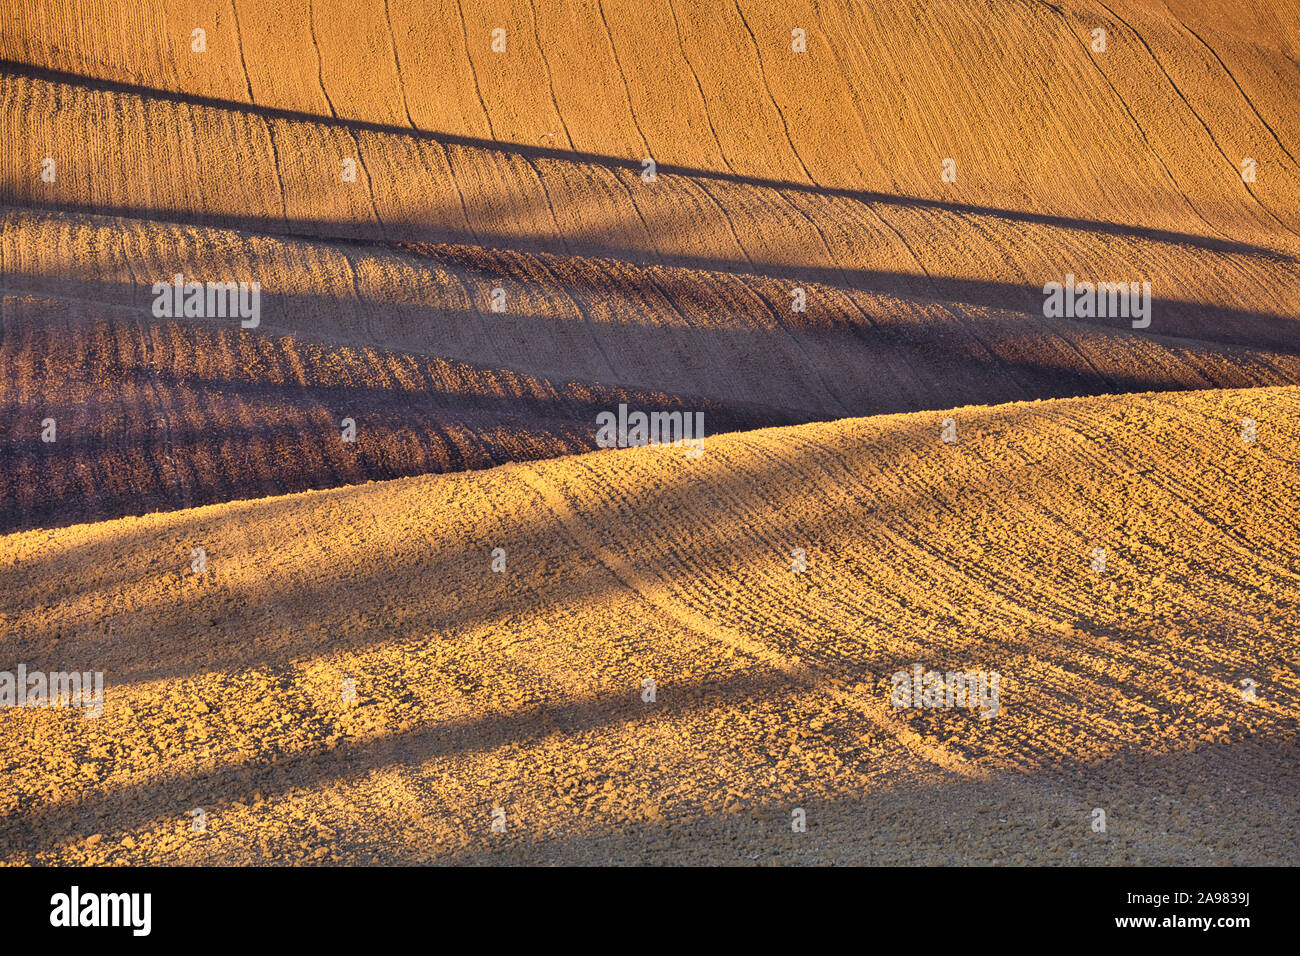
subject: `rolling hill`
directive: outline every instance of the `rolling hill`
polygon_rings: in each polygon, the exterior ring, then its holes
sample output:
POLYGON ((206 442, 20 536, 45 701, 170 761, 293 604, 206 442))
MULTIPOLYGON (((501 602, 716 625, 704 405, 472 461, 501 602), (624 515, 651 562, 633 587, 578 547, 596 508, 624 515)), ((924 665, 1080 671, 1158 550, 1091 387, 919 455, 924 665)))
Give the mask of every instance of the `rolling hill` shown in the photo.
POLYGON ((0 751, 5 860, 142 862, 584 860, 748 862, 750 852, 795 862, 1281 862, 1295 858, 1299 584, 1294 503, 1300 484, 1298 389, 1272 388, 1025 403, 954 410, 959 441, 940 441, 940 415, 918 412, 711 437, 694 460, 677 449, 645 448, 242 502, 0 538, 7 646, 36 670, 93 660, 111 676, 102 718, 52 708, 9 711, 0 751), (914 668, 1000 675, 996 710, 893 707, 892 680, 914 668), (793 809, 809 814, 807 834, 790 833, 793 809), (1112 816, 1105 834, 1090 829, 1095 808, 1112 816), (1256 441, 1241 441, 1240 418, 1257 421, 1256 441), (506 833, 491 832, 493 808, 507 811, 506 833), (207 832, 192 833, 192 809, 204 809, 207 832), (192 548, 207 553, 205 573, 192 573, 192 548), (504 570, 492 571, 493 548, 504 548, 504 570))
POLYGON ((1296 862, 1300 454, 1300 9, 1292 2, 938 0, 934 2, 530 0, 181 0, 0 3, 0 672, 103 672, 104 716, 52 708, 0 708, 0 863, 1292 863, 1296 862), (620 408, 704 417, 703 455, 659 447, 600 448, 598 421, 620 408), (1051 312, 1049 289, 1078 282, 1149 289, 1148 312, 1051 312), (894 706, 915 670, 972 679, 986 697, 894 706), (244 290, 253 311, 161 308, 174 282, 244 290))

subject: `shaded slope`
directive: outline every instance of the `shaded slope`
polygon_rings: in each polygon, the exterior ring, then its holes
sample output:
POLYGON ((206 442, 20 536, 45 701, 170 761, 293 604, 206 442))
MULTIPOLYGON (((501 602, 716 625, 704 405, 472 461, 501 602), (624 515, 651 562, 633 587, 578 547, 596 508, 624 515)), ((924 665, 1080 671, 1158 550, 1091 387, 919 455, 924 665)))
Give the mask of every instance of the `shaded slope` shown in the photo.
POLYGON ((1054 396, 1297 383, 1300 276, 1296 10, 1273 0, 1241 14, 1151 3, 730 3, 515 3, 153 2, 118 9, 92 0, 61 0, 34 12, 10 3, 0 44, 0 122, 13 148, 0 155, 3 358, 5 529, 589 450, 595 412, 622 402, 706 410, 709 431, 1054 396), (178 273, 223 281, 260 281, 266 298, 264 325, 252 331, 152 321, 148 286, 178 273), (1044 320, 1042 285, 1065 278, 1152 283, 1151 326, 1044 320), (357 455, 340 450, 335 429, 345 415, 363 425, 357 455), (37 446, 40 421, 62 421, 63 446, 37 446), (807 30, 807 52, 791 51, 792 29, 807 30), (193 29, 206 30, 206 52, 191 51, 193 29), (508 296, 503 314, 487 305, 495 288, 508 296), (505 53, 490 48, 494 28, 506 30, 505 53), (1094 28, 1106 29, 1106 50, 1091 49, 1094 28), (807 313, 790 311, 798 289, 808 296, 807 313), (659 164, 654 182, 642 178, 645 157, 659 164), (940 178, 945 158, 956 162, 956 181, 940 178), (53 182, 39 175, 47 157, 58 165, 53 182), (1246 156, 1258 166, 1253 182, 1240 175, 1246 156))
POLYGON ((5 265, 0 342, 4 504, 0 528, 55 524, 419 473, 452 471, 594 449, 598 413, 619 407, 703 412, 708 433, 839 417, 1020 399, 1129 391, 1300 383, 1300 359, 1284 319, 1233 311, 1205 324, 1207 339, 1167 336, 1076 321, 1053 320, 970 302, 961 304, 848 288, 824 273, 816 282, 728 269, 632 265, 621 260, 454 246, 327 242, 91 216, 8 210, 0 221, 0 257, 5 265), (241 330, 237 318, 169 319, 154 317, 152 284, 179 273, 189 279, 252 280, 261 283, 259 327, 241 330), (357 425, 357 442, 343 444, 340 425, 350 417, 357 425), (793 288, 806 292, 807 312, 789 311, 793 288), (56 421, 58 441, 42 442, 43 421, 56 421), (493 289, 503 290, 505 312, 492 310, 493 289))

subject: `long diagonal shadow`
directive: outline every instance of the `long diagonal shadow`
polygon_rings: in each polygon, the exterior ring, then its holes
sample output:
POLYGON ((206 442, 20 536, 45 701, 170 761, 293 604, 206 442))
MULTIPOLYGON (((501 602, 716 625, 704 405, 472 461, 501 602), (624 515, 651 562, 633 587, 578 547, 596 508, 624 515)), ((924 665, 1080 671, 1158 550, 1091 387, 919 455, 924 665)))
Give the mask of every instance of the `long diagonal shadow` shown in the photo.
MULTIPOLYGON (((180 92, 0 59, 1 73, 172 103, 255 115, 263 118, 315 124, 358 132, 368 132, 466 147, 531 159, 545 159, 593 164, 641 172, 641 161, 602 154, 523 144, 504 143, 494 140, 362 120, 327 117, 303 111, 251 104, 217 97, 180 92)), ((995 217, 1010 221, 1193 247, 1220 253, 1232 253, 1292 262, 1297 258, 1275 249, 1248 243, 1158 228, 949 201, 743 175, 688 166, 662 164, 657 167, 660 174, 852 200, 860 203, 995 217)), ((101 207, 87 207, 81 211, 106 211, 101 207)))
MULTIPOLYGON (((607 273, 611 264, 632 265, 630 273, 604 277, 610 293, 627 297, 635 291, 629 282, 654 282, 660 297, 704 315, 716 312, 719 304, 701 295, 711 278, 752 284, 769 280, 799 280, 853 296, 888 295, 908 302, 965 305, 1026 315, 1057 328, 1108 328, 1141 338, 1185 339, 1183 347, 1212 343, 1268 349, 1300 356, 1300 313, 1276 313, 1234 305, 1177 298, 1152 289, 1150 327, 1134 331, 1129 318, 1044 319, 1041 286, 990 279, 935 276, 920 279, 914 274, 888 270, 808 265, 755 264, 713 256, 674 256, 671 265, 635 265, 635 250, 609 246, 601 256, 574 256, 492 249, 475 245, 359 238, 327 239, 303 233, 301 239, 323 246, 378 250, 494 283, 503 278, 544 289, 553 285, 572 294, 575 283, 554 272, 561 265, 607 273), (530 270, 538 262, 552 272, 530 270), (708 272, 706 277, 690 275, 689 270, 708 272)), ((15 271, 5 281, 23 281, 7 291, 77 298, 122 305, 153 300, 147 282, 137 286, 98 279, 22 277, 15 271)), ((351 306, 359 310, 411 311, 471 317, 478 313, 459 305, 448 307, 432 302, 414 304, 364 300, 351 306)), ((314 293, 280 293, 264 288, 263 302, 280 303, 279 312, 308 309, 333 297, 314 293)), ((264 234, 271 221, 264 217, 251 217, 239 227, 264 234)), ((29 209, 57 209, 89 215, 98 214, 74 204, 52 204, 29 209)), ((823 334, 816 326, 792 325, 803 336, 823 334)), ((620 313, 620 325, 643 326, 635 317, 620 313)), ((872 332, 901 340, 907 337, 882 327, 872 332)), ((699 330, 702 335, 720 334, 724 330, 708 327, 699 330)), ((274 310, 262 309, 266 321, 274 321, 274 310)), ((748 290, 761 299, 765 290, 755 286, 748 290)), ((732 305, 727 312, 745 312, 744 305, 732 305)), ((574 301, 587 301, 580 293, 574 301)))
MULTIPOLYGON (((1142 859, 1175 865, 1295 865, 1295 846, 1260 838, 1290 833, 1300 812, 1300 777, 1293 757, 1300 740, 1282 735, 1227 743, 1204 744, 1191 751, 1152 754, 1130 746, 1106 760, 1024 771, 998 772, 973 780, 953 779, 924 782, 891 778, 878 789, 801 796, 797 802, 813 825, 801 834, 791 834, 791 798, 764 794, 732 813, 704 805, 677 808, 663 821, 616 827, 589 814, 563 833, 475 844, 435 858, 438 865, 532 865, 559 862, 569 865, 759 865, 775 857, 786 864, 987 865, 994 862, 1006 833, 997 813, 972 814, 972 808, 1001 805, 1020 822, 1013 848, 1034 865, 1129 866, 1134 842, 1141 841, 1142 859), (1082 796, 1099 792, 1129 810, 1107 838, 1076 839, 1060 823, 1073 810, 1079 833, 1089 833, 1090 817, 1082 796), (1179 828, 1169 828, 1166 806, 1171 780, 1217 780, 1221 799, 1193 802, 1179 828), (1242 838, 1216 846, 1188 835, 1216 830, 1229 817, 1242 838), (1284 767, 1283 775, 1266 784, 1267 799, 1258 799, 1257 767, 1284 767), (1251 784, 1251 796, 1237 796, 1229 781, 1251 784), (935 827, 936 822, 969 821, 965 827, 935 827), (1118 855, 1114 839, 1129 843, 1128 853, 1118 855)), ((384 846, 386 864, 415 865, 430 862, 427 845, 384 846)), ((924 872, 916 872, 918 894, 926 891, 924 872)))
MULTIPOLYGON (((479 565, 464 558, 488 538, 475 518, 465 530, 433 534, 420 529, 444 527, 436 516, 458 512, 457 495, 427 486, 413 494, 397 489, 399 506, 383 511, 391 518, 373 534, 367 502, 330 494, 311 502, 290 499, 244 502, 223 516, 182 513, 157 530, 126 525, 110 538, 69 548, 51 548, 0 572, 0 592, 14 595, 6 609, 29 621, 1 647, 10 663, 54 671, 73 661, 97 661, 116 686, 255 667, 280 667, 328 653, 358 650, 399 636, 455 634, 521 619, 557 588, 593 599, 626 591, 626 584, 595 559, 575 563, 564 581, 526 577, 504 589, 483 586, 479 565), (234 576, 169 588, 147 588, 148 598, 117 608, 110 596, 160 580, 170 552, 181 567, 193 540, 207 541, 217 569, 229 560, 234 576), (294 549, 316 540, 323 513, 333 527, 361 530, 359 542, 328 535, 310 561, 310 576, 276 554, 281 545, 294 549), (341 588, 371 596, 377 614, 364 629, 355 627, 352 604, 337 602, 341 588), (96 607, 93 631, 76 633, 84 606, 96 607), (248 528, 276 529, 256 544, 246 538, 248 528), (61 582, 53 608, 47 581, 61 582), (427 580, 440 582, 436 598, 425 593, 427 580), (162 569, 152 558, 164 554, 162 569)), ((925 539, 923 513, 948 511, 932 490, 922 484, 862 497, 852 484, 861 480, 845 470, 853 505, 808 491, 804 482, 790 482, 789 460, 784 456, 710 479, 707 502, 689 520, 690 525, 720 529, 756 513, 736 503, 765 510, 763 542, 732 550, 730 534, 722 533, 715 543, 670 548, 679 567, 707 568, 744 578, 744 567, 771 549, 767 541, 814 540, 832 549, 852 527, 888 528, 918 542, 925 539), (817 516, 791 508, 794 499, 817 516)), ((631 512, 618 510, 617 499, 601 497, 596 517, 582 519, 590 527, 643 526, 684 494, 699 495, 698 472, 684 467, 640 499, 631 512)), ((512 516, 493 515, 491 538, 510 541, 524 554, 543 554, 570 533, 545 508, 527 507, 512 516)), ((950 501, 1006 498, 1026 466, 1034 486, 1048 478, 1041 466, 1010 459, 948 484, 950 501)), ((870 639, 851 642, 851 661, 835 650, 800 649, 809 662, 847 675, 876 664, 870 639)), ((1017 586, 1014 595, 1003 587, 987 589, 983 605, 990 616, 1027 601, 1039 609, 1054 609, 1053 600, 1017 586)), ((1217 550, 1196 551, 1207 578, 1232 579, 1217 550)), ((650 555, 663 546, 652 535, 610 546, 616 553, 650 555)), ((1149 512, 1168 514, 1179 509, 1177 495, 1164 488, 1145 501, 1149 512)), ((1278 580, 1257 574, 1245 588, 1284 593, 1278 580)), ((531 498, 508 472, 498 489, 531 498)), ((1258 506, 1274 511, 1277 499, 1260 495, 1258 506)), ((1235 521, 1229 512, 1214 520, 1220 530, 1235 521)), ((1120 466, 1106 471, 1118 483, 1128 473, 1120 466)), ((1063 604, 1055 613, 1064 621, 1073 612, 1063 604)), ((978 607, 974 589, 965 598, 978 607)))
MULTIPOLYGON (((15 425, 0 429, 0 481, 25 481, 0 507, 0 529, 57 524, 435 471, 455 471, 594 448, 596 414, 626 401, 635 406, 707 410, 709 434, 837 417, 840 413, 806 395, 797 383, 820 362, 846 360, 836 384, 853 416, 1077 395, 1300 382, 1300 347, 1295 344, 1296 319, 1167 300, 1153 302, 1158 324, 1207 337, 1198 341, 1080 324, 1082 359, 1053 343, 1072 332, 1069 323, 970 316, 961 322, 858 324, 847 311, 828 324, 811 321, 788 328, 810 351, 796 362, 742 314, 684 332, 627 309, 601 325, 601 340, 617 354, 677 356, 685 346, 700 347, 727 376, 721 383, 680 361, 627 365, 614 384, 602 384, 564 351, 581 319, 563 314, 520 313, 518 359, 558 370, 543 376, 469 360, 444 332, 480 319, 462 304, 344 303, 323 294, 266 293, 263 333, 249 333, 201 319, 160 321, 168 350, 157 368, 145 361, 143 347, 103 357, 95 345, 104 329, 124 330, 135 339, 152 319, 135 285, 102 281, 36 278, 34 295, 76 294, 68 313, 85 332, 17 337, 28 344, 10 360, 39 386, 44 412, 57 412, 63 434, 53 446, 15 425), (86 395, 86 390, 134 393, 135 406, 108 416, 92 402, 63 407, 56 395, 86 395), (95 494, 83 495, 85 468, 124 469, 130 449, 152 461, 126 485, 101 473, 95 494), (346 460, 329 451, 339 440, 332 424, 346 415, 365 425, 367 438, 346 460), (1134 363, 1091 370, 1087 356, 1131 339, 1134 363), (255 461, 244 452, 250 441, 306 453, 255 461), (196 365, 184 356, 245 354, 248 366, 196 365), (339 330, 325 353, 312 344, 317 316, 339 330), (475 437, 465 446, 448 439, 447 427, 475 437), (363 343, 364 353, 337 364, 336 356, 363 343), (185 489, 168 478, 177 467, 190 477, 185 489), (145 426, 161 414, 170 419, 167 431, 145 426), (914 377, 882 377, 898 363, 914 377), (268 415, 260 424, 247 422, 241 409, 268 415), (95 319, 111 306, 122 318, 95 319), (305 328, 278 328, 279 317, 305 328), (226 464, 212 478, 211 460, 226 464)), ((1011 309, 1033 295, 1027 286, 965 281, 946 289, 955 301, 1011 309)), ((714 300, 702 295, 698 277, 653 269, 657 286, 685 311, 709 316, 714 300)), ((14 423, 30 417, 31 403, 14 401, 22 386, 0 387, 0 406, 14 423)), ((471 276, 484 267, 461 249, 444 258, 471 276)), ((12 311, 5 319, 10 331, 45 328, 43 322, 12 311)), ((893 273, 867 273, 863 281, 888 286, 900 278, 893 273)))
MULTIPOLYGON (((553 734, 578 734, 609 729, 645 718, 644 705, 635 694, 608 694, 557 703, 538 702, 509 713, 425 725, 367 740, 343 741, 334 749, 313 748, 268 759, 248 758, 207 771, 165 775, 144 783, 69 796, 18 810, 0 818, 0 846, 12 846, 14 836, 34 849, 43 849, 83 824, 110 816, 114 829, 129 830, 144 826, 176 808, 182 813, 190 806, 223 807, 250 793, 250 777, 257 777, 262 793, 279 793, 362 778, 376 769, 489 752, 503 746, 534 744, 553 734)), ((755 698, 790 691, 789 679, 776 671, 743 672, 681 686, 657 713, 684 714, 744 703, 755 698)))

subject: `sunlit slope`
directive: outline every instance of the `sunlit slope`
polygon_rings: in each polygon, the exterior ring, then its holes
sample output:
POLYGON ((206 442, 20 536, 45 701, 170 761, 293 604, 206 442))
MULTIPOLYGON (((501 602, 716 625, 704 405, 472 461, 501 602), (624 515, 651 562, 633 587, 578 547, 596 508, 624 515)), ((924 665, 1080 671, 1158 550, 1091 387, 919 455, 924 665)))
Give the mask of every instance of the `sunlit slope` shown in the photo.
POLYGON ((1300 358, 1284 321, 1254 315, 1198 339, 942 302, 803 281, 807 311, 789 311, 794 280, 765 275, 465 246, 330 242, 117 218, 11 209, 0 216, 0 260, 3 264, 0 414, 0 529, 59 524, 421 473, 455 471, 594 449, 598 413, 618 408, 702 411, 707 432, 968 404, 1099 393, 1300 383, 1300 358), (244 330, 238 317, 176 319, 154 316, 152 284, 175 276, 260 282, 258 326, 244 330), (356 442, 343 442, 343 421, 355 422, 356 442), (41 441, 49 420, 56 422, 56 441, 41 441), (504 311, 492 310, 494 289, 502 290, 504 311))
MULTIPOLYGON (((1040 308, 1042 283, 1060 280, 1066 272, 1103 281, 1148 280, 1157 299, 1156 328, 1169 332, 1221 319, 1222 310, 1279 314, 1295 319, 1299 242, 1289 228, 1273 219, 1246 233, 1251 210, 1218 194, 1231 224, 1219 229, 1188 213, 1180 197, 1164 197, 1172 217, 1132 209, 1121 181, 1112 180, 1111 199, 1091 205, 1086 217, 1050 213, 1058 186, 1027 181, 1028 210, 971 201, 955 183, 946 198, 927 198, 866 189, 832 190, 780 181, 753 180, 702 170, 662 170, 652 184, 643 181, 640 161, 561 152, 547 154, 307 117, 271 115, 230 104, 195 104, 156 93, 110 90, 4 72, 0 77, 5 120, 17 145, 1 170, 4 198, 12 203, 194 223, 231 225, 257 232, 451 242, 585 254, 735 271, 782 270, 796 278, 1013 308, 1040 308), (56 181, 39 179, 44 158, 56 159, 56 181), (356 159, 355 181, 344 182, 343 161, 356 159)), ((1272 176, 1287 189, 1284 207, 1295 208, 1297 188, 1279 168, 1272 176)), ((1058 157, 1044 154, 1039 160, 1050 168, 1058 157)))
POLYGON ((1294 97, 1300 73, 1291 55, 1298 15, 1280 1, 1233 20, 1151 5, 945 4, 658 4, 605 1, 579 5, 378 4, 138 5, 117 13, 92 5, 54 4, 39 16, 20 11, 5 36, 4 119, 20 145, 3 160, 3 195, 12 202, 304 233, 539 247, 720 268, 793 266, 831 281, 1020 308, 1037 288, 1067 272, 1102 279, 1151 279, 1166 331, 1175 331, 1183 303, 1295 316, 1300 183, 1294 97), (208 23, 208 52, 190 53, 189 32, 208 23), (808 52, 790 51, 792 23, 808 31, 808 52), (493 23, 507 30, 506 53, 491 52, 493 23), (61 164, 55 183, 37 175, 46 156, 61 164), (1107 29, 1106 52, 1090 51, 1092 28, 1107 29), (642 181, 647 156, 660 165, 657 182, 642 181), (940 178, 945 158, 957 164, 954 183, 940 178), (343 160, 355 160, 355 182, 343 181, 343 160), (1254 182, 1241 176, 1246 158, 1256 162, 1254 182))
POLYGON ((1124 2, 911 2, 880 4, 758 0, 730 3, 681 0, 649 5, 626 0, 563 3, 392 0, 362 4, 325 0, 261 3, 208 0, 120 5, 64 0, 35 6, 12 3, 0 55, 18 63, 241 104, 513 144, 711 170, 736 175, 1093 218, 1263 235, 1300 225, 1294 200, 1300 144, 1294 107, 1300 14, 1287 0, 1251 4, 1124 2), (937 173, 945 156, 959 161, 958 183, 942 184, 937 173), (1253 185, 1241 182, 1238 165, 1253 157, 1264 172, 1253 185), (192 52, 192 30, 205 29, 206 52, 192 52), (806 34, 806 52, 793 52, 795 28, 806 34), (1105 51, 1093 49, 1095 29, 1106 30, 1105 51), (493 30, 504 31, 504 50, 493 52, 493 30))
POLYGON ((1300 529, 1300 389, 1263 388, 1055 401, 859 419, 713 437, 699 459, 653 447, 226 505, 0 537, 5 669, 104 669, 108 685, 103 718, 35 708, 0 711, 0 848, 8 861, 146 861, 562 859, 1133 862, 1296 862, 1300 529), (891 674, 913 667, 1000 674, 999 712, 891 708, 891 674), (809 834, 789 832, 794 807, 809 809, 809 834), (491 833, 493 807, 507 811, 507 834, 491 833), (1110 814, 1108 834, 1091 831, 1093 809, 1110 814), (207 572, 191 572, 192 548, 206 550, 207 572), (939 440, 945 417, 956 420, 956 443, 939 440), (207 833, 191 832, 193 809, 205 809, 207 833), (492 548, 504 548, 506 570, 492 572, 492 548), (1243 418, 1255 421, 1255 441, 1242 441, 1243 418), (347 679, 356 681, 357 703, 342 699, 347 679))

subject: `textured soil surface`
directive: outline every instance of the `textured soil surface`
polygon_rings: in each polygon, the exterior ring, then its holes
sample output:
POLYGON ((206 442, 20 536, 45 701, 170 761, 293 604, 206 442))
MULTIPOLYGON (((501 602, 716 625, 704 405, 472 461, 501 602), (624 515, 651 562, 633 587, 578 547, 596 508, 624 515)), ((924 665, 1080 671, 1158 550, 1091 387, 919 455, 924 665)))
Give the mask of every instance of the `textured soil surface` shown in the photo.
POLYGON ((0 1, 0 703, 6 672, 103 671, 105 711, 0 706, 0 863, 1288 863, 1300 855, 1300 8, 1291 0, 848 2, 844 0, 355 0, 0 1), (597 416, 619 408, 704 414, 703 452, 657 447, 597 450, 597 416), (1044 284, 1150 282, 1150 324, 1122 316, 1048 317, 1044 284), (999 677, 997 706, 896 707, 895 684, 914 669, 999 677), (155 284, 257 282, 259 317, 158 314, 155 284))
POLYGON ((17 861, 787 860, 791 861, 1294 862, 1300 582, 1294 502, 1300 490, 1300 389, 1285 388, 1055 401, 957 410, 958 443, 941 442, 938 415, 918 412, 709 438, 698 459, 665 447, 606 452, 469 474, 433 476, 6 536, 0 554, 9 649, 34 670, 94 659, 113 677, 102 718, 52 708, 7 712, 1 757, 6 859, 17 861), (892 674, 924 668, 1000 674, 999 710, 892 707, 892 674), (1260 423, 1256 443, 1243 444, 1236 423, 1246 415, 1260 423), (187 565, 194 546, 209 555, 204 574, 187 565), (192 833, 190 811, 202 808, 208 831, 192 833), (802 808, 810 827, 792 833, 791 812, 802 808), (494 807, 505 811, 506 833, 491 831, 494 807), (1106 548, 1105 572, 1093 571, 1093 548, 1106 548), (1092 831, 1094 810, 1107 812, 1106 832, 1092 831), (491 570, 495 547, 505 548, 505 570, 491 570))

